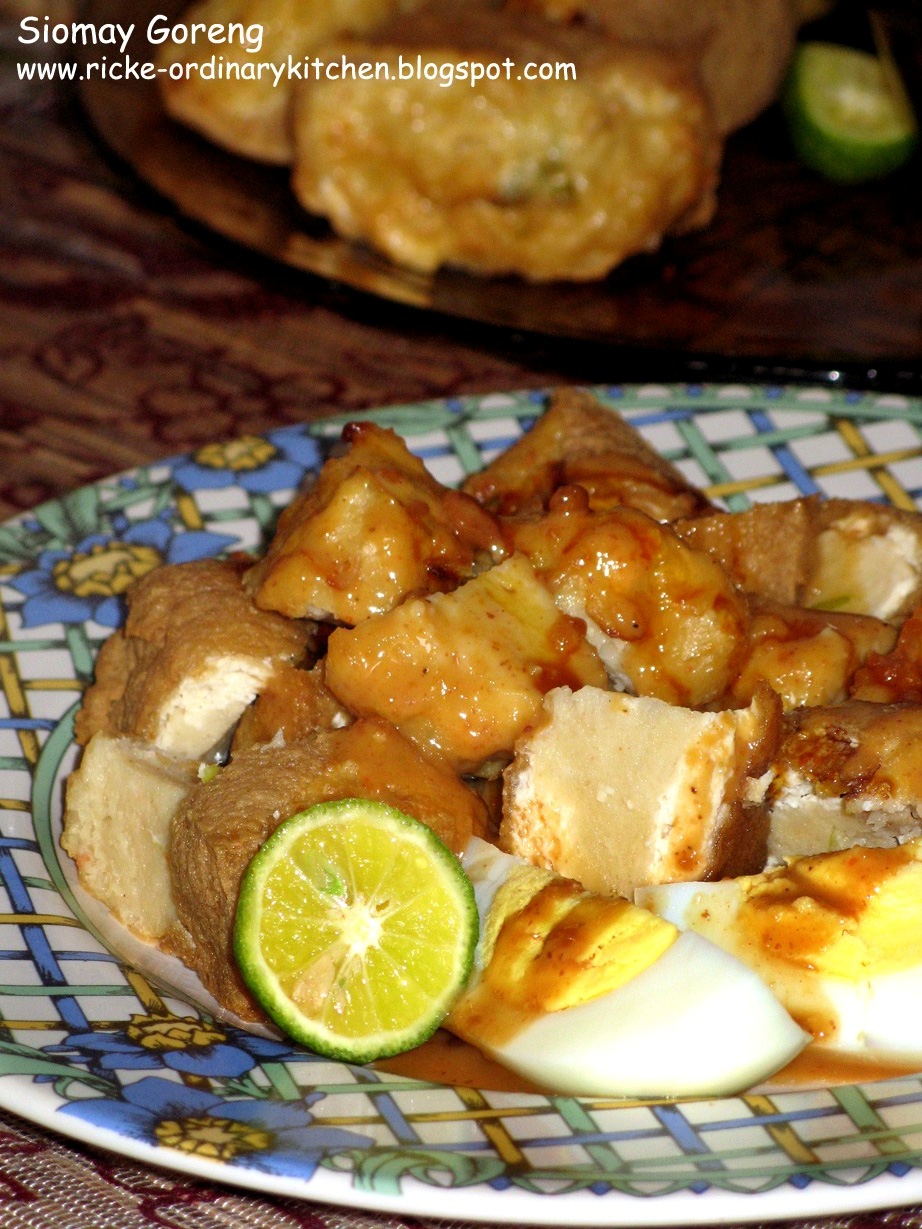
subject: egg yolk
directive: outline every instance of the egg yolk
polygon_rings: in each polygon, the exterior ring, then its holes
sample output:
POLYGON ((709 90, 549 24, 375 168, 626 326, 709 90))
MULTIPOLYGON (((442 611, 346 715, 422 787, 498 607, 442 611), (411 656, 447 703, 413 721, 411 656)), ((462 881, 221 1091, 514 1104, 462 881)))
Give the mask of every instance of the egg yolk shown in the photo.
POLYGON ((740 928, 746 940, 758 946, 767 957, 806 970, 835 977, 852 978, 897 972, 918 963, 922 945, 922 848, 914 841, 896 848, 856 848, 799 859, 791 865, 750 880, 739 916, 740 928))
POLYGON ((452 1012, 452 1027, 462 1035, 486 1037, 494 1046, 506 1041, 540 1015, 573 1007, 613 992, 657 961, 679 936, 678 928, 624 899, 589 894, 575 881, 555 877, 541 884, 523 903, 520 884, 505 897, 501 889, 486 920, 486 931, 493 941, 479 986, 452 1012))

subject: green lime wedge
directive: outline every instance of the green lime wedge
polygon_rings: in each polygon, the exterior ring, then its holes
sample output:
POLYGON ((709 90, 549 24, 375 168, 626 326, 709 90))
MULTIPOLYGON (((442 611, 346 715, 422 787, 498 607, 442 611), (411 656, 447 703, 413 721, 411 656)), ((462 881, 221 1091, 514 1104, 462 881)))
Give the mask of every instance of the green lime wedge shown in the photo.
POLYGON ((478 933, 478 915, 472 887, 457 858, 426 825, 391 807, 364 799, 348 799, 314 806, 284 822, 253 858, 242 881, 235 922, 234 954, 242 976, 269 1017, 289 1036, 320 1054, 361 1064, 411 1049, 431 1035, 445 1017, 469 975, 478 933))
POLYGON ((795 51, 782 102, 795 151, 802 162, 831 180, 842 183, 855 183, 884 176, 904 164, 915 150, 918 129, 904 92, 890 65, 874 55, 845 46, 821 42, 805 42, 795 51))

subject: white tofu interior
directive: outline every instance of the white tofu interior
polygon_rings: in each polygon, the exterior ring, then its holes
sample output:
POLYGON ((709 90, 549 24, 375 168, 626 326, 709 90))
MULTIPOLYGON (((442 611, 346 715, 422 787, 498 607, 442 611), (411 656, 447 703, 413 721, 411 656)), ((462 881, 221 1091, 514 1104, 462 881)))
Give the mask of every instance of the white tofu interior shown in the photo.
POLYGON ((590 891, 631 894, 637 885, 704 876, 710 871, 722 828, 745 791, 749 800, 755 783, 740 773, 740 734, 748 735, 749 710, 708 713, 675 707, 661 701, 586 687, 576 692, 560 687, 547 695, 543 725, 519 744, 514 762, 506 772, 506 803, 500 843, 511 852, 583 883, 590 891))
POLYGON ((173 902, 167 855, 172 817, 196 781, 195 764, 170 761, 145 744, 98 733, 90 740, 77 771, 68 779, 62 846, 76 862, 81 883, 89 893, 104 903, 131 932, 150 942, 159 939, 178 921, 173 902))
POLYGON ((874 533, 866 517, 856 514, 835 523, 818 536, 816 544, 816 562, 805 601, 810 606, 871 615, 884 620, 894 618, 905 606, 919 586, 922 569, 922 548, 918 535, 905 525, 894 523, 883 533, 874 533))
POLYGON ((157 748, 167 754, 179 757, 203 758, 221 741, 266 684, 273 668, 272 663, 249 657, 229 655, 210 659, 201 673, 184 678, 161 707, 154 741, 157 748))

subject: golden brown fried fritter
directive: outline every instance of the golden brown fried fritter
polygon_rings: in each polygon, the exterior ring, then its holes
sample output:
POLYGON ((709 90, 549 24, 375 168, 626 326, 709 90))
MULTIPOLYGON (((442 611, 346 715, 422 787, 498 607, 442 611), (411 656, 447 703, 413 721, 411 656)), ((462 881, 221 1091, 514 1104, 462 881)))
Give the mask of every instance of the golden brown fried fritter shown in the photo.
POLYGON ((353 423, 343 432, 348 451, 326 462, 315 485, 285 509, 267 553, 245 579, 258 607, 293 617, 306 616, 353 625, 371 615, 386 612, 407 596, 452 588, 492 561, 493 553, 501 553, 501 535, 492 517, 468 496, 440 485, 396 433, 369 423, 353 423))
POLYGON ((559 609, 587 624, 587 637, 599 653, 616 688, 693 708, 717 700, 732 684, 748 643, 750 614, 745 599, 714 559, 679 539, 671 528, 632 508, 616 508, 608 512, 592 512, 580 487, 563 487, 556 492, 545 515, 509 523, 510 542, 531 561, 540 579, 548 586, 559 609))
POLYGON ((586 641, 584 623, 559 611, 524 556, 516 555, 451 592, 408 601, 384 615, 369 619, 352 629, 337 629, 330 637, 326 662, 326 683, 352 712, 391 720, 409 739, 459 772, 489 775, 497 762, 509 759, 516 738, 537 717, 545 693, 557 684, 607 686, 605 670, 596 652, 586 641))
POLYGON ((897 631, 890 624, 869 616, 804 609, 756 598, 751 598, 752 616, 746 654, 739 666, 739 673, 724 699, 725 703, 736 706, 748 703, 759 686, 767 684, 780 695, 786 710, 804 706, 824 706, 840 703, 847 698, 854 675, 871 655, 888 653, 896 641, 897 631))
POLYGON ((593 511, 604 511, 621 506, 633 507, 662 522, 699 515, 712 508, 704 494, 685 479, 681 472, 654 450, 622 416, 604 406, 587 390, 562 386, 551 393, 547 410, 520 439, 463 484, 463 489, 498 516, 513 516, 540 510, 558 486, 579 484, 587 491, 593 511))
POLYGON ((593 33, 457 0, 442 0, 363 39, 337 42, 323 48, 326 59, 351 65, 387 63, 390 79, 352 79, 347 70, 338 79, 305 81, 296 101, 294 192, 307 209, 328 218, 340 234, 367 242, 398 263, 425 272, 450 264, 489 274, 514 273, 531 280, 600 278, 630 255, 657 249, 664 235, 694 220, 702 225, 712 214, 721 146, 713 131, 708 105, 683 59, 664 51, 620 44, 593 33), (460 73, 462 66, 514 64, 512 69, 476 83, 399 76, 401 61, 415 65, 418 57, 442 74, 460 73), (527 65, 575 65, 575 79, 525 80, 527 65))
POLYGON ((782 743, 773 764, 773 776, 768 795, 770 821, 769 854, 775 861, 859 845, 888 846, 922 835, 922 705, 848 701, 832 707, 803 708, 784 715, 782 743))
MULTIPOLYGON (((389 18, 398 8, 398 0, 198 0, 182 16, 183 25, 240 23, 244 30, 261 26, 262 34, 259 51, 248 50, 243 38, 220 45, 210 42, 168 42, 158 57, 158 66, 165 69, 173 65, 184 67, 184 77, 178 81, 163 73, 157 77, 168 113, 222 147, 257 161, 286 165, 294 159, 291 112, 295 80, 284 76, 277 81, 267 67, 271 64, 287 66, 289 57, 299 66, 306 55, 329 38, 346 33, 363 33, 389 18), (200 70, 218 53, 223 57, 225 76, 208 79, 200 70)), ((410 0, 403 0, 402 7, 409 7, 410 0)))

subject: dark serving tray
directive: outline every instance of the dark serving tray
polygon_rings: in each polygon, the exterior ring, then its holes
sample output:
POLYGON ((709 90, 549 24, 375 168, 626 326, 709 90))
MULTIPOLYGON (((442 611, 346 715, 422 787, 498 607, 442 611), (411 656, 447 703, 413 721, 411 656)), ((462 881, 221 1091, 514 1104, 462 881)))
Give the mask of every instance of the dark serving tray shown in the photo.
MULTIPOLYGON (((293 269, 372 296, 457 321, 474 322, 545 339, 588 343, 633 354, 681 354, 707 376, 725 371, 818 372, 835 381, 843 371, 875 383, 883 376, 914 387, 922 367, 922 181, 918 160, 888 180, 852 187, 832 185, 797 164, 791 153, 778 106, 728 141, 715 220, 704 231, 668 241, 656 255, 633 258, 600 283, 530 285, 513 278, 487 279, 452 270, 425 277, 394 266, 372 252, 335 236, 324 222, 303 213, 290 192, 285 171, 242 160, 202 140, 166 117, 153 82, 122 83, 95 78, 79 85, 82 105, 101 140, 184 218, 255 253, 293 269)), ((153 13, 179 10, 179 0, 87 0, 84 20, 137 22, 131 53, 142 60, 149 51, 137 43, 153 13)))

